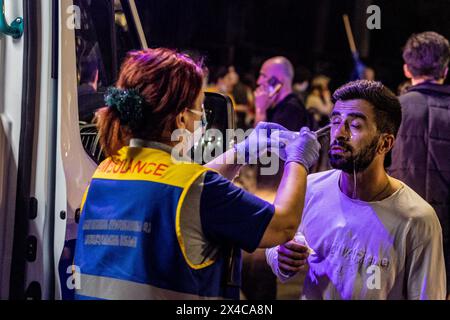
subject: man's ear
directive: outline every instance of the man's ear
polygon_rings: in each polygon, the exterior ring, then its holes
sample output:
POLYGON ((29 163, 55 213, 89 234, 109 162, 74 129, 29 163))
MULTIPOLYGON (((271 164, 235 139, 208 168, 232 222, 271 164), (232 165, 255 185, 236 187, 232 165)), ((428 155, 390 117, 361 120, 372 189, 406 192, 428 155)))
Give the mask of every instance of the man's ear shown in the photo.
POLYGON ((413 76, 408 67, 407 64, 404 64, 403 67, 404 74, 406 78, 411 79, 413 78, 413 76))
POLYGON ((389 153, 389 151, 391 151, 394 145, 395 139, 394 135, 392 134, 383 134, 382 137, 381 141, 382 141, 379 146, 378 152, 382 154, 384 153, 385 154, 389 153))

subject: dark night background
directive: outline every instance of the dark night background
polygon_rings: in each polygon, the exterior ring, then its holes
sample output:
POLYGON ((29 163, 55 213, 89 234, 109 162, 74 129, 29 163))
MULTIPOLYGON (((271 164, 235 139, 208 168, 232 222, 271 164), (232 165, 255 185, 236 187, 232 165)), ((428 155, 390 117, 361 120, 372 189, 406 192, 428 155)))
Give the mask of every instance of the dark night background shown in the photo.
POLYGON ((239 73, 249 72, 256 75, 262 62, 268 57, 276 55, 285 55, 296 65, 304 65, 314 73, 322 73, 332 77, 331 89, 347 81, 351 72, 353 64, 342 20, 342 14, 347 13, 350 18, 360 55, 367 64, 375 69, 378 79, 394 90, 403 79, 401 49, 410 34, 425 31, 436 31, 450 39, 450 0, 411 0, 407 1, 383 0, 376 1, 368 0, 316 0, 312 1, 290 0, 136 0, 150 47, 162 46, 180 49, 198 50, 201 54, 206 56, 208 65, 235 65, 239 73), (366 29, 367 7, 373 3, 381 8, 381 30, 370 30, 366 29))

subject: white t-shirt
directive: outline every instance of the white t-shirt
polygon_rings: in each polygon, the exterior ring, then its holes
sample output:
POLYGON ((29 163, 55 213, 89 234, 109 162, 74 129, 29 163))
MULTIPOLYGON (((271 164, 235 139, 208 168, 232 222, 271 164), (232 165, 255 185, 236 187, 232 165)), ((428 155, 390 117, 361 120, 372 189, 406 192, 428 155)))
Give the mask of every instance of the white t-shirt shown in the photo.
MULTIPOLYGON (((315 252, 308 259, 310 267, 304 283, 303 299, 445 299, 446 285, 442 241, 442 231, 434 209, 409 187, 405 185, 383 201, 369 202, 354 200, 342 193, 339 187, 340 170, 332 170, 309 176, 302 220, 299 230, 305 237, 308 244, 315 252)), ((277 248, 267 249, 267 261, 276 275, 283 281, 290 277, 280 273, 277 260, 277 248)))

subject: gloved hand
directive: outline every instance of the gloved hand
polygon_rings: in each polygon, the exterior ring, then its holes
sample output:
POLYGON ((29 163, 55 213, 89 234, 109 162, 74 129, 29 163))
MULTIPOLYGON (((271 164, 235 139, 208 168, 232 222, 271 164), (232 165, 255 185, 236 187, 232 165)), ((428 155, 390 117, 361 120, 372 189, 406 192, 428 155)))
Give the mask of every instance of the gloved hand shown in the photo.
POLYGON ((291 162, 295 162, 301 164, 306 168, 307 172, 309 172, 309 168, 311 168, 317 160, 319 156, 319 151, 321 147, 320 143, 318 141, 315 133, 310 131, 307 127, 301 129, 299 137, 294 140, 287 145, 286 150, 286 158, 285 165, 291 162))
POLYGON ((271 139, 271 135, 276 131, 289 131, 284 127, 276 123, 264 122, 260 122, 254 129, 250 135, 243 141, 235 145, 235 151, 237 154, 237 159, 239 164, 256 164, 258 158, 262 154, 270 148, 272 152, 274 148, 278 148, 277 144, 275 140, 271 139))

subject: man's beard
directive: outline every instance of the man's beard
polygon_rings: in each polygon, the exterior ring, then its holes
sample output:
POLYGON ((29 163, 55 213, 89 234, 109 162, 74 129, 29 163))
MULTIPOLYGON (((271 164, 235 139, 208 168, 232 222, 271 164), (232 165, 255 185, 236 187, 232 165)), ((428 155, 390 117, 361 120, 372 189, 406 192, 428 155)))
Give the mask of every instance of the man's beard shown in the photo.
POLYGON ((361 172, 367 169, 372 162, 376 155, 379 138, 378 134, 371 142, 369 145, 362 149, 355 155, 352 147, 344 142, 338 141, 333 142, 330 147, 335 146, 339 146, 350 152, 350 156, 332 154, 331 149, 328 154, 329 156, 331 166, 335 169, 338 169, 350 174, 352 174, 355 172, 361 172))

